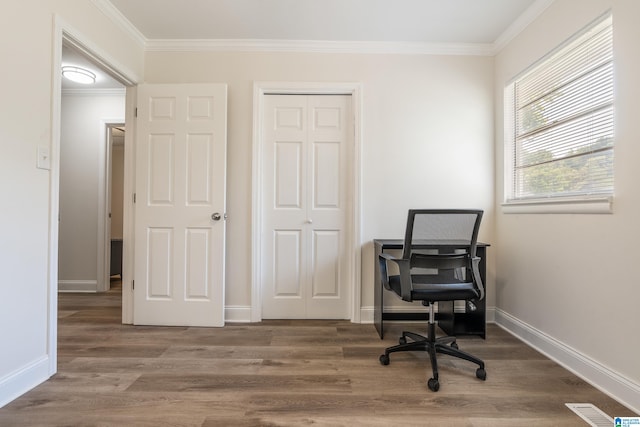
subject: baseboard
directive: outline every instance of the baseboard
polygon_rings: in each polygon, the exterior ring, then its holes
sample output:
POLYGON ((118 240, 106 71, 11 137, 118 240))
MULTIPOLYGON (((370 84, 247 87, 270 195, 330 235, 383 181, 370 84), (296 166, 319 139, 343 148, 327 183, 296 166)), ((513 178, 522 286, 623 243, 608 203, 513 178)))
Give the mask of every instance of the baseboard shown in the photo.
POLYGON ((371 307, 361 307, 360 312, 360 323, 365 324, 369 324, 374 322, 374 308, 370 306, 371 307))
POLYGON ((58 280, 58 292, 74 292, 97 293, 97 280, 58 280))
POLYGON ((251 306, 225 306, 225 322, 247 323, 251 323, 251 306))
MULTIPOLYGON (((640 408, 638 404, 640 400, 640 385, 628 380, 621 375, 584 355, 565 344, 551 337, 502 310, 496 308, 495 315, 495 323, 532 347, 619 402, 640 415, 640 408)), ((613 417, 617 414, 609 414, 613 417)))
POLYGON ((50 377, 49 372, 49 356, 45 356, 16 371, 11 373, 0 379, 0 408, 47 380, 50 377))

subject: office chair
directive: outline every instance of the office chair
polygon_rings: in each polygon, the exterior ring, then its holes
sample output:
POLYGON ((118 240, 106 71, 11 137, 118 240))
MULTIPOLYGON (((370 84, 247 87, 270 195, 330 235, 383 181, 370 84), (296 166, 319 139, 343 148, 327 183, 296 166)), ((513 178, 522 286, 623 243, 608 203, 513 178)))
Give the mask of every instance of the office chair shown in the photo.
POLYGON ((454 336, 436 337, 436 321, 433 304, 439 301, 466 300, 468 308, 473 309, 474 302, 484 298, 484 289, 479 270, 480 259, 476 255, 477 236, 483 213, 481 210, 409 210, 405 235, 402 258, 397 258, 385 253, 380 254, 378 261, 383 284, 385 288, 394 292, 405 301, 420 301, 429 308, 429 315, 427 335, 423 336, 412 332, 403 331, 398 345, 386 348, 384 354, 379 359, 381 364, 388 365, 390 361, 389 354, 401 351, 425 351, 429 353, 433 374, 427 383, 429 389, 435 392, 440 388, 436 354, 441 353, 460 358, 477 364, 476 377, 482 380, 487 380, 483 361, 476 357, 459 349, 454 336), (388 275, 388 263, 397 264, 398 275, 388 275))

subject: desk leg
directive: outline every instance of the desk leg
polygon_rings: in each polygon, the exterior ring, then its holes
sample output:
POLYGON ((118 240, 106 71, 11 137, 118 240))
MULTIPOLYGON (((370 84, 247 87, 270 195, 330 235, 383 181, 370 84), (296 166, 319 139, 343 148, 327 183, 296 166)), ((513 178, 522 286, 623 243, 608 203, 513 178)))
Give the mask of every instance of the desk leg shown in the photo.
POLYGON ((383 323, 383 316, 384 304, 383 297, 385 290, 382 284, 378 263, 379 254, 382 254, 382 246, 379 242, 374 242, 374 325, 381 339, 383 339, 384 334, 383 323))

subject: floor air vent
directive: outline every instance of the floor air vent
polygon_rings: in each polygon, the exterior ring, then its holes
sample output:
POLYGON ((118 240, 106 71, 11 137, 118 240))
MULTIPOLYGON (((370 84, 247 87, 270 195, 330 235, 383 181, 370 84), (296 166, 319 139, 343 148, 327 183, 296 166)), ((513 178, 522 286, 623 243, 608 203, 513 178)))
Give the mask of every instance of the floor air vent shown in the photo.
POLYGON ((596 427, 613 427, 613 418, 604 413, 604 412, 592 404, 586 403, 566 403, 565 405, 583 419, 591 426, 596 427))

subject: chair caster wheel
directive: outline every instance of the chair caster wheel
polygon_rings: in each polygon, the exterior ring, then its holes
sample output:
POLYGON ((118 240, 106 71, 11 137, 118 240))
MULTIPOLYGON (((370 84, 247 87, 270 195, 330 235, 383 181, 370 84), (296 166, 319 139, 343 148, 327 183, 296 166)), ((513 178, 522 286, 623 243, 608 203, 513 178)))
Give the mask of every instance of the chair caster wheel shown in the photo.
POLYGON ((406 336, 405 338, 404 336, 399 338, 399 344, 403 345, 407 343, 407 341, 406 336))
POLYGON ((382 365, 389 365, 390 360, 388 355, 384 354, 379 357, 379 360, 382 365))
POLYGON ((455 341, 451 343, 450 346, 451 347, 455 349, 459 349, 459 347, 457 343, 457 341, 456 343, 455 341))
POLYGON ((486 380, 486 371, 482 368, 478 368, 476 371, 476 377, 479 379, 484 380, 482 381, 486 380))
POLYGON ((434 378, 430 378, 432 379, 429 379, 427 384, 429 389, 433 391, 433 392, 437 392, 439 389, 439 381, 434 378))

